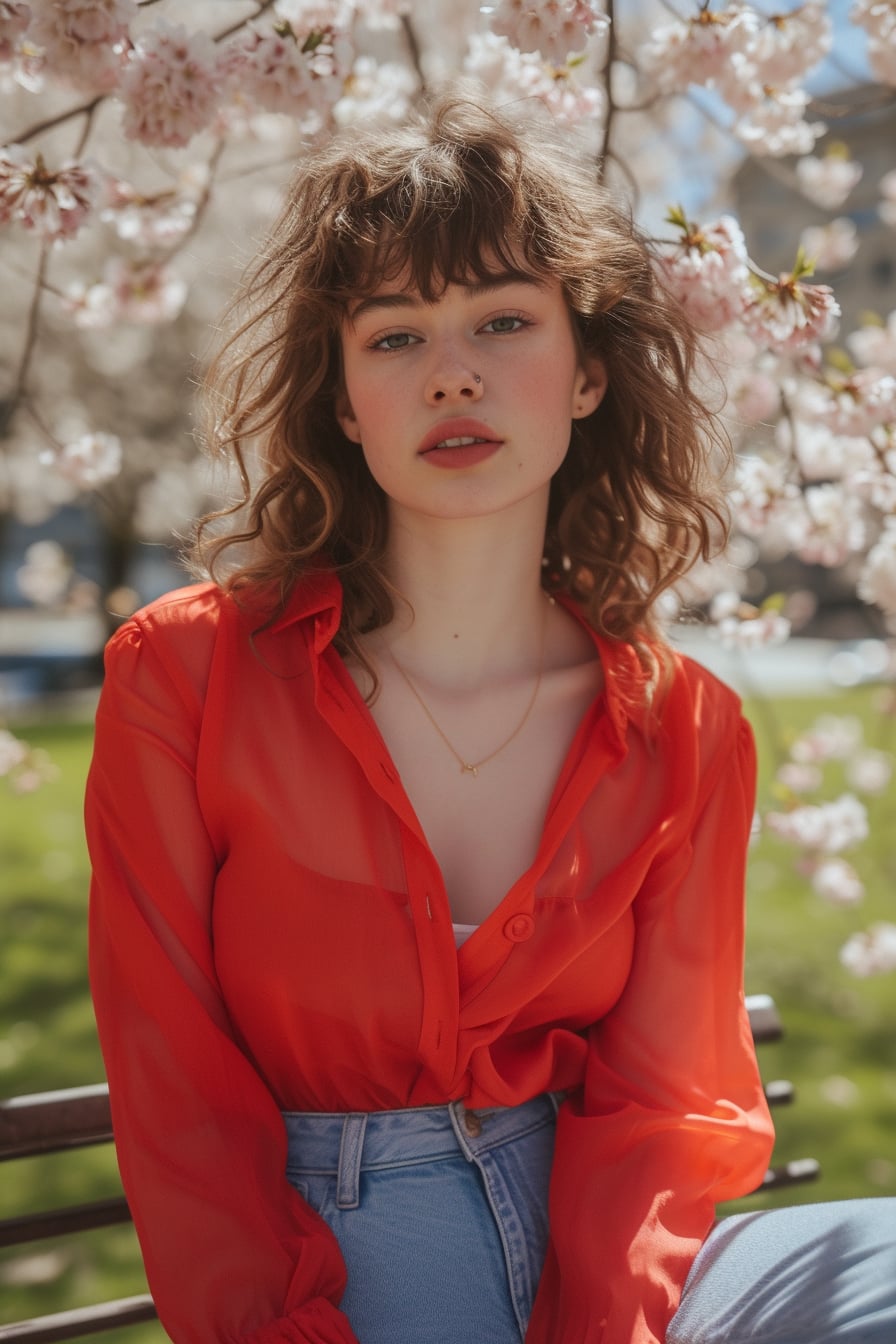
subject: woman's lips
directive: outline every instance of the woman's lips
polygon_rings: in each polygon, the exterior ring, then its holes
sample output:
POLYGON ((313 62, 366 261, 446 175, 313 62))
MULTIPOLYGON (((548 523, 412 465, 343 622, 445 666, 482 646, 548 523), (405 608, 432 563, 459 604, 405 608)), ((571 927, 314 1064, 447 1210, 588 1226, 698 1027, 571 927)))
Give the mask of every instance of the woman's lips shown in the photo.
POLYGON ((503 443, 488 426, 471 418, 460 417, 444 421, 432 429, 423 440, 418 451, 419 455, 433 465, 455 469, 475 465, 496 453, 503 443))
POLYGON ((460 443, 450 442, 444 446, 439 446, 425 451, 422 455, 425 461, 436 466, 454 469, 473 466, 491 456, 501 448, 501 442, 496 440, 477 440, 460 443))

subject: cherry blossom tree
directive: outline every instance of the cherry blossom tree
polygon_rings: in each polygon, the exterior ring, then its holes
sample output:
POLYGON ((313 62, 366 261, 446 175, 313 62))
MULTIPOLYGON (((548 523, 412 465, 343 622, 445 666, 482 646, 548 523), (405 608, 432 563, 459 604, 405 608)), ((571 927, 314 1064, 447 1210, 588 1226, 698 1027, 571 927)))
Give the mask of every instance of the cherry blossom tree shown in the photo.
MULTIPOLYGON (((128 549, 141 537, 163 540, 230 484, 211 480, 189 434, 190 378, 208 326, 233 280, 244 243, 260 231, 298 157, 338 128, 375 121, 398 124, 431 89, 460 77, 497 101, 532 98, 582 135, 598 171, 654 234, 657 273, 704 332, 719 397, 738 454, 729 489, 735 529, 727 554, 696 572, 668 606, 670 619, 695 612, 729 646, 750 648, 787 638, 798 605, 784 593, 756 600, 742 556, 785 555, 853 575, 853 590, 882 639, 896 636, 896 311, 867 315, 853 331, 837 332, 841 308, 830 286, 814 282, 814 268, 847 277, 861 244, 848 204, 865 171, 837 132, 837 117, 896 111, 896 0, 852 0, 837 41, 830 7, 821 0, 675 0, 494 0, 415 0, 198 0, 187 8, 168 0, 0 0, 0 81, 7 110, 0 148, 0 227, 6 325, 0 505, 34 519, 71 500, 91 501, 120 559, 106 586, 122 587, 128 549), (802 233, 795 219, 791 267, 770 272, 751 251, 735 211, 734 173, 746 161, 760 162, 824 217, 802 233), (823 68, 839 77, 839 99, 813 92, 823 68)), ((866 824, 860 793, 885 786, 890 763, 859 743, 835 748, 850 777, 834 801, 810 801, 823 786, 819 760, 833 750, 829 724, 797 741, 779 770, 783 803, 766 817, 765 826, 795 846, 807 877, 822 899, 851 904, 861 896, 861 879, 845 854, 861 844, 866 824)), ((859 975, 896 967, 896 925, 882 924, 856 936, 843 958, 859 975)), ((48 552, 24 565, 35 600, 70 601, 79 584, 48 552)), ((32 786, 43 768, 8 734, 0 736, 0 772, 32 786)), ((879 221, 896 230, 896 168, 879 182, 879 221)))

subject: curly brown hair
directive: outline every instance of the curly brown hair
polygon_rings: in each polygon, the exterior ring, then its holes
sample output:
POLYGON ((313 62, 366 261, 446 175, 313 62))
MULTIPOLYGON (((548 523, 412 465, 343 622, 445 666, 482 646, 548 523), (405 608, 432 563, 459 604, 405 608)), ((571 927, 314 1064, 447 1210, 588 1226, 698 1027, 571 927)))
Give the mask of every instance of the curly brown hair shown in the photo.
POLYGON ((655 599, 714 549, 727 526, 718 486, 718 453, 728 458, 724 435, 694 383, 699 343, 687 317, 658 281, 649 244, 599 181, 596 167, 529 114, 523 120, 456 96, 442 99, 407 127, 334 138, 302 162, 278 221, 231 307, 231 333, 210 364, 205 381, 205 445, 236 460, 244 489, 241 501, 201 520, 192 553, 195 563, 224 586, 266 585, 283 605, 300 577, 325 568, 339 573, 345 595, 337 648, 365 663, 358 636, 390 621, 396 600, 383 568, 387 531, 386 499, 359 453, 351 452, 334 413, 341 386, 340 328, 350 303, 373 292, 382 281, 408 275, 426 301, 436 298, 448 283, 487 282, 501 271, 560 280, 583 352, 600 356, 609 387, 598 409, 573 425, 568 455, 552 480, 545 546, 544 586, 569 593, 594 629, 642 648, 656 638, 655 599), (246 451, 252 446, 262 467, 254 485, 246 451))

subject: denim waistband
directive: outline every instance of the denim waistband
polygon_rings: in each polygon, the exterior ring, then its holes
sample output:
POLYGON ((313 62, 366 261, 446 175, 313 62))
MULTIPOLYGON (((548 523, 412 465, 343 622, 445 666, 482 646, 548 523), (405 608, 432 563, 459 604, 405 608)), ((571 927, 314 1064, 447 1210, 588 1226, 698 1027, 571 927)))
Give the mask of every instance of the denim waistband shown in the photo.
POLYGON ((469 1163, 490 1149, 509 1142, 555 1119, 563 1093, 546 1093, 516 1106, 468 1110, 461 1101, 438 1106, 358 1113, 330 1113, 284 1112, 290 1171, 337 1177, 337 1207, 357 1208, 359 1175, 362 1170, 394 1168, 463 1155, 469 1163))

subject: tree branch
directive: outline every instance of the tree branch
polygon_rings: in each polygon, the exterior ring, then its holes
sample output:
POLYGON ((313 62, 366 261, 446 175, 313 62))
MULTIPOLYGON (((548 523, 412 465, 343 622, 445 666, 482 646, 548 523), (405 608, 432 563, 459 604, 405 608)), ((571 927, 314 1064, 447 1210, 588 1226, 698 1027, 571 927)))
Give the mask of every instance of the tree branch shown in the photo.
POLYGON ((612 76, 613 65, 616 58, 617 48, 615 0, 606 0, 606 13, 609 23, 606 57, 603 69, 601 73, 603 80, 607 104, 607 111, 603 131, 602 141, 598 157, 598 179, 604 181, 606 164, 611 152, 611 138, 615 114, 617 109, 614 99, 612 76))
POLYGON ((421 96, 426 94, 427 84, 422 65, 420 45, 410 15, 403 12, 400 17, 400 21, 413 67, 419 80, 421 96))
POLYGON ((260 0, 254 13, 239 21, 219 33, 215 34, 212 40, 217 44, 225 40, 243 28, 249 23, 259 18, 274 5, 274 0, 260 0))
POLYGON ((44 283, 51 244, 46 240, 41 247, 33 294, 27 321, 25 341, 12 397, 14 403, 26 398, 27 379, 37 340, 41 303, 43 295, 44 283))
POLYGON ((22 134, 11 136, 10 143, 25 144, 30 140, 78 116, 83 115, 90 119, 99 105, 107 95, 99 95, 86 103, 38 123, 28 128, 22 134))

